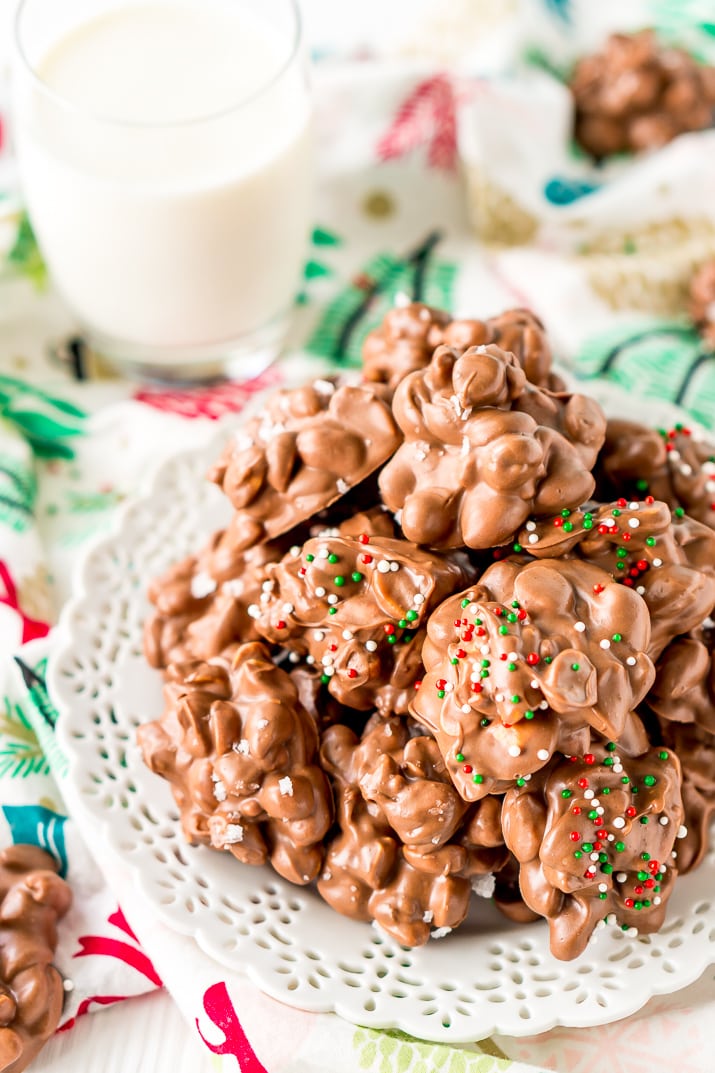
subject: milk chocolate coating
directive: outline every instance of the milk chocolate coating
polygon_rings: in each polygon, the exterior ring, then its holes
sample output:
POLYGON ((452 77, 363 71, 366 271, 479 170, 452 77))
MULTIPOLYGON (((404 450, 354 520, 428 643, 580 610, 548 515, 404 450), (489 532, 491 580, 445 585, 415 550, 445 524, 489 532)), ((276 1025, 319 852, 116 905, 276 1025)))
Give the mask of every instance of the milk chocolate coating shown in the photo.
POLYGON ((570 81, 575 107, 575 137, 586 151, 598 159, 614 153, 654 149, 665 145, 679 134, 703 129, 711 125, 715 93, 713 69, 699 65, 685 50, 661 47, 651 29, 633 34, 612 34, 600 52, 582 59, 577 65, 570 81))
POLYGON ((401 526, 406 537, 414 542, 440 548, 465 546, 479 550, 506 542, 532 513, 542 514, 580 504, 592 494, 594 482, 590 472, 603 439, 605 420, 598 404, 581 396, 546 392, 529 384, 514 356, 493 346, 468 348, 463 354, 439 346, 427 368, 408 375, 396 388, 392 410, 406 440, 380 474, 379 485, 383 501, 392 511, 401 511, 401 526))
POLYGON ((634 592, 616 584, 599 568, 573 559, 527 562, 514 558, 491 565, 476 585, 443 602, 429 620, 422 657, 427 671, 410 712, 435 733, 453 782, 465 800, 476 800, 488 792, 497 792, 544 767, 556 752, 588 751, 591 729, 610 738, 638 735, 630 714, 646 693, 654 677, 654 667, 645 652, 649 639, 649 620, 645 602, 634 592))
POLYGON ((388 311, 379 328, 368 334, 363 347, 363 373, 366 381, 384 383, 393 389, 410 373, 428 366, 436 347, 446 345, 460 352, 475 346, 494 344, 513 353, 531 383, 553 390, 561 390, 564 384, 551 368, 551 353, 543 324, 531 311, 518 307, 486 320, 468 319, 451 319, 448 314, 417 302, 388 311))
POLYGON ((650 613, 651 635, 647 652, 655 660, 674 637, 698 626, 715 606, 715 532, 685 515, 673 516, 665 503, 622 500, 570 512, 569 516, 533 521, 519 533, 518 539, 532 556, 538 557, 573 554, 601 567, 624 586, 633 589, 642 596, 650 613))
POLYGON ((405 541, 363 535, 357 538, 330 536, 313 538, 269 569, 271 592, 265 603, 252 609, 258 632, 269 641, 287 646, 323 669, 324 684, 338 701, 355 709, 405 712, 414 692, 414 683, 421 675, 421 645, 427 616, 438 603, 475 574, 465 555, 452 553, 452 557, 425 551, 405 541))
POLYGON ((710 734, 715 735, 715 629, 711 626, 693 631, 690 635, 677 638, 668 645, 661 655, 656 666, 656 679, 647 699, 649 707, 665 720, 681 723, 694 723, 710 734))
POLYGON ((394 451, 400 438, 389 408, 380 395, 379 386, 335 386, 331 381, 315 381, 312 385, 274 393, 260 413, 245 424, 228 445, 208 476, 224 490, 238 514, 233 525, 237 548, 242 549, 283 534, 335 502, 380 467, 394 451))
POLYGON ((707 441, 699 431, 682 426, 656 431, 634 422, 611 418, 607 423, 606 439, 599 457, 596 473, 596 497, 602 501, 624 497, 630 500, 641 500, 647 495, 664 502, 672 509, 681 508, 692 518, 715 529, 715 444, 707 441))
POLYGON ((688 311, 691 318, 700 331, 703 338, 710 347, 715 347, 715 259, 705 263, 700 267, 691 280, 688 305, 688 311))
POLYGON ((318 735, 315 724, 298 700, 297 688, 289 676, 271 662, 266 647, 252 642, 237 648, 230 667, 200 662, 172 665, 168 670, 163 716, 138 728, 138 738, 147 766, 170 782, 187 841, 231 852, 238 860, 248 864, 264 864, 268 859, 278 873, 293 883, 304 884, 316 878, 323 858, 323 839, 332 823, 332 798, 325 775, 317 763, 318 735))
POLYGON ((333 726, 324 733, 320 759, 335 781, 340 832, 329 844, 318 888, 323 898, 337 911, 356 919, 377 921, 383 929, 407 946, 419 946, 428 940, 432 928, 457 927, 467 914, 471 892, 471 877, 487 873, 507 860, 500 827, 500 801, 494 797, 468 810, 452 788, 433 739, 417 734, 404 718, 370 719, 360 740, 347 727, 333 726))
POLYGON ((52 963, 58 941, 57 924, 69 909, 72 899, 70 887, 57 874, 57 864, 51 856, 33 845, 13 845, 0 851, 0 1069, 7 1073, 19 1073, 31 1062, 57 1028, 63 1007, 64 993, 62 976, 52 963))
POLYGON ((684 821, 687 831, 677 844, 677 864, 679 873, 689 872, 699 865, 709 847, 709 837, 711 822, 715 812, 715 737, 697 723, 674 723, 661 719, 660 725, 665 745, 675 751, 681 763, 683 775, 682 789, 684 808, 684 821))
POLYGON ((505 842, 520 863, 520 889, 526 905, 549 921, 552 955, 567 961, 582 953, 596 924, 614 912, 618 923, 649 933, 660 928, 676 872, 671 855, 683 818, 680 763, 674 753, 656 749, 637 759, 625 759, 612 742, 610 748, 598 747, 582 758, 560 758, 521 787, 512 788, 505 796, 502 814, 505 842))

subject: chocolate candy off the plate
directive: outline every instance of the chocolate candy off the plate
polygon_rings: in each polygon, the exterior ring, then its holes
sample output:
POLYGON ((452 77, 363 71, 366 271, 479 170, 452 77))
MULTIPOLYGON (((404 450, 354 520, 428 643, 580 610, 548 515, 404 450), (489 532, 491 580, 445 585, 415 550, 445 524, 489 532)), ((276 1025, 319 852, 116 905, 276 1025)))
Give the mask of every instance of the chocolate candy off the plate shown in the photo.
POLYGON ((63 980, 53 961, 58 939, 57 924, 69 909, 72 899, 70 888, 57 874, 57 865, 50 855, 33 845, 14 845, 0 851, 0 1070, 4 1073, 19 1073, 30 1063, 57 1028, 62 1011, 64 996, 63 980))

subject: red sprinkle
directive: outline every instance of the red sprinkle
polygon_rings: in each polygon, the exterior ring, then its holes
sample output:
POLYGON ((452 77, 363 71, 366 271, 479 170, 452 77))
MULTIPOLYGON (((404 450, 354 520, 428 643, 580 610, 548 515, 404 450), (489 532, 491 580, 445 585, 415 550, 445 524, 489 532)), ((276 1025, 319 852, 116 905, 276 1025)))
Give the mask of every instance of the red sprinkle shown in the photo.
POLYGON ((634 899, 630 898, 626 898, 624 901, 624 904, 626 908, 633 908, 634 904, 634 899))
POLYGON ((579 806, 574 806, 571 810, 572 814, 576 815, 580 815, 583 809, 579 806))
POLYGON ((583 759, 586 764, 591 765, 595 762, 595 755, 588 753, 584 755, 583 759))
POLYGON ((361 557, 363 563, 368 564, 372 563, 373 559, 372 555, 367 554, 363 554, 361 557))
POLYGON ((642 885, 638 884, 639 885, 634 886, 634 893, 637 895, 642 895, 644 891, 644 887, 642 885))
POLYGON ((563 524, 563 519, 559 517, 557 517, 554 521, 553 523, 555 527, 561 527, 563 524))
POLYGON ((625 577, 622 582, 625 586, 629 587, 633 587, 634 583, 633 579, 629 577, 625 577))
POLYGON ((527 616, 527 612, 523 609, 519 609, 517 612, 517 617, 519 621, 523 621, 527 616))
POLYGON ((414 688, 415 690, 419 690, 422 684, 422 680, 416 680, 414 683, 414 688))
POLYGON ((577 784, 580 788, 584 789, 588 787, 588 779, 583 777, 578 779, 577 784))
POLYGON ((623 532, 622 537, 623 541, 627 542, 631 540, 631 534, 628 532, 623 532))
POLYGON ((534 652, 527 654, 527 662, 530 666, 534 666, 539 663, 540 659, 539 655, 534 652))
POLYGON ((446 680, 442 679, 438 679, 436 683, 437 689, 441 690, 445 688, 446 684, 446 680))
POLYGON ((603 848, 602 843, 600 840, 596 840, 593 844, 594 848, 594 851, 599 851, 603 848))
POLYGON ((649 563, 645 560, 642 559, 637 562, 637 567, 641 572, 646 571, 649 567, 649 563))
POLYGON ((368 544, 370 539, 369 535, 363 533, 359 536, 359 540, 363 545, 368 544))
POLYGON ((573 830, 570 834, 570 839, 575 842, 580 840, 581 836, 579 832, 573 830))
POLYGON ((637 810, 633 805, 626 807, 625 814, 630 818, 634 818, 637 814, 637 810))
POLYGON ((286 623, 284 620, 280 620, 276 623, 275 628, 279 630, 283 630, 286 629, 286 623))
POLYGON ((353 679, 357 677, 357 670, 353 668, 349 668, 347 672, 348 678, 353 679))
POLYGON ((483 689, 481 683, 475 682, 476 683, 472 683, 472 691, 476 693, 481 693, 483 689))
POLYGON ((654 498, 652 495, 648 495, 647 497, 646 495, 644 502, 648 505, 652 505, 654 502, 654 498))
POLYGON ((383 627, 385 634, 391 635, 395 633, 395 627, 391 624, 385 624, 383 627))
POLYGON ((465 658, 467 654, 465 650, 460 648, 461 649, 458 649, 456 653, 456 657, 459 659, 463 659, 465 658))
POLYGON ((603 825, 603 817, 599 816, 595 818, 593 822, 596 827, 599 827, 603 825))
POLYGON ((627 500, 624 498, 619 498, 617 501, 617 506, 622 509, 626 507, 627 505, 627 500))
POLYGON ((644 882, 643 886, 648 889, 653 889, 656 884, 655 879, 649 878, 644 882))
POLYGON ((466 774, 471 774, 473 770, 473 766, 469 764, 465 764, 463 767, 463 772, 466 774))
POLYGON ((604 591, 604 587, 602 584, 598 583, 593 586, 593 590, 595 594, 599 594, 604 591))

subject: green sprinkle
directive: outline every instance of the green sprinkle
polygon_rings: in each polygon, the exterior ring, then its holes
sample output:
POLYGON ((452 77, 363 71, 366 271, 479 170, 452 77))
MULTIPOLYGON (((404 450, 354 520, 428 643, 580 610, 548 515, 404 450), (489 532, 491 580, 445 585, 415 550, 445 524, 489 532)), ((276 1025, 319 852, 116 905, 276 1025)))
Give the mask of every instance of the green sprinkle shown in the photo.
POLYGON ((480 724, 482 727, 486 727, 490 725, 490 720, 485 717, 481 719, 480 724))
POLYGON ((519 787, 524 787, 522 786, 526 785, 526 780, 523 778, 518 778, 516 781, 516 785, 519 787))
POLYGON ((575 663, 571 665, 571 670, 575 672, 579 671, 580 667, 579 663, 575 663))
POLYGON ((307 554, 306 557, 306 561, 310 563, 314 561, 315 556, 312 554, 307 554))
POLYGON ((483 678, 488 678, 489 676, 489 671, 487 670, 482 670, 480 673, 480 677, 483 678))
POLYGON ((623 570, 626 568, 626 564, 622 561, 618 561, 620 562, 617 562, 616 567, 618 570, 623 570))
POLYGON ((524 713, 524 717, 526 720, 530 720, 534 718, 534 712, 531 710, 526 710, 524 713))
POLYGON ((571 511, 568 509, 563 509, 561 512, 561 517, 566 518, 570 517, 571 511))
POLYGON ((406 644, 411 642, 413 638, 413 634, 409 632, 405 632, 402 637, 402 641, 406 644))
POLYGON ((479 618, 475 618, 474 620, 474 624, 477 626, 481 626, 482 624, 482 620, 479 618))
POLYGON ((326 685, 329 683, 330 679, 328 675, 324 674, 322 674, 320 679, 321 683, 321 684, 326 685))
POLYGON ((455 758, 458 762, 463 762, 465 758, 463 753, 460 752, 456 753, 455 758))
POLYGON ((415 621, 418 617, 418 613, 413 610, 409 610, 406 614, 406 619, 410 622, 415 621))
POLYGON ((352 581, 356 583, 360 582, 363 578, 363 574, 357 571, 356 571, 351 574, 352 581))
POLYGON ((569 522, 565 522, 562 527, 563 531, 568 532, 569 532, 573 531, 574 527, 573 523, 569 522))
POLYGON ((647 852, 643 852, 641 855, 641 859, 647 862, 651 859, 651 855, 647 852))
POLYGON ((522 551, 522 545, 517 542, 513 546, 513 550, 516 554, 522 551))
POLYGON ((387 637, 387 640, 389 644, 395 644, 397 640, 397 639, 396 635, 392 634, 387 637))
POLYGON ((651 903, 649 899, 644 899, 643 902, 643 906, 646 908, 650 907, 651 903))
POLYGON ((608 859, 607 853, 603 852, 599 854, 599 861, 602 865, 603 864, 607 863, 608 859))
POLYGON ((332 553, 328 555, 328 561, 330 564, 334 564, 338 561, 338 557, 336 554, 332 553))
POLYGON ((607 897, 607 892, 599 892, 599 899, 604 901, 607 897))
POLYGON ((684 508, 680 507, 676 507, 674 511, 675 516, 679 518, 683 517, 685 513, 684 508))
POLYGON ((488 667, 492 664, 490 664, 490 660, 486 659, 482 659, 481 662, 481 666, 484 667, 488 667))
POLYGON ((470 602, 471 601, 467 598, 466 598, 461 601, 461 606, 462 608, 466 608, 470 602))
POLYGON ((662 761, 663 761, 667 760, 669 755, 667 751, 663 750, 658 753, 658 758, 662 761))
POLYGON ((629 776, 623 775, 625 776, 622 776, 620 781, 624 784, 629 784, 630 780, 629 776))
POLYGON ((337 609, 334 607, 330 607, 329 610, 329 614, 332 615, 336 614, 337 613, 337 609))
POLYGON ((519 703, 520 699, 521 699, 519 695, 514 694, 511 698, 511 703, 515 704, 519 703))
POLYGON ((615 633, 612 637, 612 641, 617 643, 621 641, 623 636, 619 633, 615 633))
POLYGON ((603 787, 600 792, 601 794, 605 795, 609 795, 611 791, 609 787, 603 787))
POLYGON ((562 798, 566 798, 567 799, 571 797, 573 792, 568 789, 562 789, 561 794, 562 798))
POLYGON ((639 479, 636 483, 636 488, 640 491, 647 491, 648 487, 648 481, 644 479, 639 479))
POLYGON ((655 785, 656 781, 655 777, 651 775, 646 775, 643 780, 645 785, 649 787, 655 785))
POLYGON ((398 627, 404 629, 406 628, 408 624, 406 619, 403 618, 398 621, 398 627))
POLYGON ((614 764, 614 759, 611 757, 606 757, 603 761, 603 765, 609 767, 613 766, 614 764))
POLYGON ((445 691, 443 690, 438 690, 437 694, 438 698, 442 699, 445 695, 445 691))
POLYGON ((639 882, 643 882, 648 879, 648 873, 644 871, 640 871, 638 872, 637 873, 637 877, 639 881, 639 882))
POLYGON ((618 548, 616 553, 618 558, 622 558, 626 557, 627 553, 626 549, 620 548, 618 548))
POLYGON ((518 619, 517 615, 513 612, 512 612, 508 614, 507 619, 510 623, 515 623, 518 619))
POLYGON ((473 777, 473 782, 476 784, 482 784, 484 781, 484 776, 480 774, 474 774, 473 777))
POLYGON ((512 662, 507 665, 507 669, 512 672, 517 670, 517 668, 516 664, 512 662))
POLYGON ((652 547, 656 545, 656 538, 652 537, 647 537, 646 540, 646 545, 650 547, 652 547))
POLYGON ((334 584, 338 587, 344 586, 345 582, 345 578, 341 575, 334 576, 334 584))
POLYGON ((504 625, 503 625, 499 627, 498 631, 500 635, 507 635, 508 633, 508 627, 504 625))
POLYGON ((619 509, 613 509, 611 513, 616 517, 620 516, 621 512, 619 509))
POLYGON ((606 744, 606 750, 610 752, 611 752, 615 751, 617 747, 616 743, 611 741, 606 744))
POLYGON ((625 844, 623 841, 617 841, 615 844, 615 848, 617 852, 622 852, 626 849, 625 844))
POLYGON ((450 662, 453 666, 458 664, 458 659, 455 657, 454 657, 450 659, 450 662))
POLYGON ((598 813, 595 809, 588 812, 588 819, 593 820, 597 818, 598 817, 598 813))
POLYGON ((583 853, 579 850, 576 850, 573 855, 575 859, 580 859, 583 857, 583 853))
POLYGON ((613 870, 613 866, 609 863, 603 863, 601 869, 604 874, 608 875, 612 874, 613 870))
POLYGON ((645 825, 649 823, 649 819, 648 816, 643 816, 641 817, 640 818, 640 823, 645 825))
POLYGON ((593 520, 589 519, 585 519, 583 523, 583 527, 585 530, 589 530, 593 528, 593 520))
POLYGON ((547 656, 545 656, 543 661, 547 664, 551 664, 553 660, 553 657, 547 656))
POLYGON ((519 609, 519 601, 515 600, 511 603, 512 608, 519 609))
POLYGON ((583 845, 583 851, 589 853, 593 851, 593 844, 584 842, 583 845))

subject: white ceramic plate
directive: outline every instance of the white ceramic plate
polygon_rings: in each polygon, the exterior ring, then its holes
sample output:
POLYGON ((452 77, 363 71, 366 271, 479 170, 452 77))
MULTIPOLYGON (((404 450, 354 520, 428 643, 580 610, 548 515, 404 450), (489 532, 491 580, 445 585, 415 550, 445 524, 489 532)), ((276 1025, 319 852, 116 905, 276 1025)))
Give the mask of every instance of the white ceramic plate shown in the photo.
MULTIPOLYGON (((548 928, 543 924, 509 925, 486 900, 475 898, 471 917, 457 932, 417 950, 406 949, 369 926, 339 917, 310 889, 293 887, 268 869, 243 866, 226 854, 184 844, 168 785, 145 769, 135 743, 135 727, 161 713, 160 676, 142 660, 142 624, 148 609, 145 592, 149 579, 192 550, 228 518, 229 508, 219 491, 201 478, 219 448, 216 443, 205 452, 179 455, 161 468, 148 495, 126 508, 113 534, 94 547, 83 563, 74 600, 66 608, 50 669, 50 688, 61 713, 58 736, 70 760, 70 796, 85 825, 129 865, 152 911, 175 931, 191 935, 206 953, 233 970, 247 973, 262 990, 290 1005, 314 1011, 334 1011, 360 1025, 398 1028, 424 1039, 451 1042, 473 1041, 497 1032, 514 1036, 538 1033, 557 1025, 588 1027, 619 1019, 641 1008, 652 995, 674 992, 692 982, 715 958, 715 852, 710 852, 700 870, 677 883, 664 928, 655 936, 629 938, 617 928, 602 928, 581 959, 561 964, 548 953, 548 928)), ((677 410, 651 405, 639 415, 633 399, 599 383, 595 392, 611 413, 629 414, 655 424, 679 419, 677 410)))

